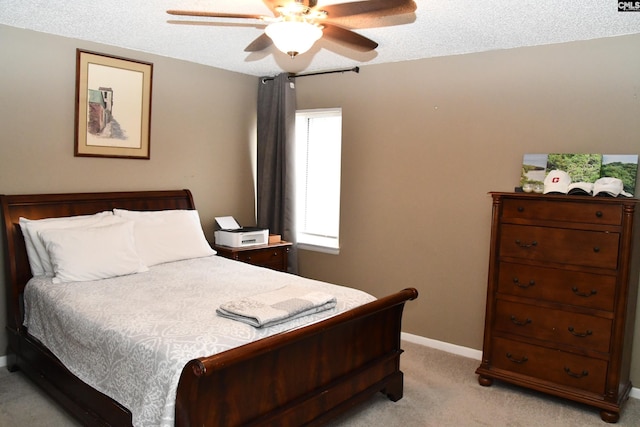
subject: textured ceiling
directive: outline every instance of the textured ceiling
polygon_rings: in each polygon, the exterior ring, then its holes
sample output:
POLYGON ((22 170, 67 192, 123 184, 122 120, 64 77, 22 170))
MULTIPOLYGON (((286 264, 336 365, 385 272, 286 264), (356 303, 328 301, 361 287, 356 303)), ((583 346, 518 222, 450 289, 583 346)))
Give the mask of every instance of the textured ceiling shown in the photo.
MULTIPOLYGON (((284 71, 299 73, 346 68, 355 66, 547 44, 640 33, 640 13, 617 12, 618 0, 583 0, 576 2, 553 0, 522 0, 518 2, 499 0, 458 1, 442 0, 416 0, 417 10, 414 15, 397 17, 390 21, 401 24, 367 29, 356 29, 359 33, 378 42, 380 46, 373 52, 363 53, 350 50, 333 42, 321 39, 310 51, 293 59, 271 47, 259 53, 244 53, 244 48, 262 33, 263 29, 255 26, 256 21, 208 19, 201 18, 196 21, 218 22, 222 25, 179 25, 166 22, 177 18, 164 13, 168 9, 197 10, 233 13, 270 14, 262 0, 81 0, 0 0, 0 24, 120 47, 193 62, 256 76, 274 75, 284 71)), ((319 4, 345 3, 354 0, 319 0, 319 4)))

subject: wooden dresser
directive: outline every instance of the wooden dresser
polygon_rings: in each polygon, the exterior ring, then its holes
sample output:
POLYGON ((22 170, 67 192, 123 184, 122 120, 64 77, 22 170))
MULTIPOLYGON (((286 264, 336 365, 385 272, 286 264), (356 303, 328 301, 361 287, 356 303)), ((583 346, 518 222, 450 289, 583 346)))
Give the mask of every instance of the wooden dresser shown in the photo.
POLYGON ((599 408, 601 417, 605 422, 618 422, 621 406, 628 397, 631 388, 630 373, 631 354, 639 275, 640 224, 638 199, 508 193, 491 193, 493 201, 491 244, 482 363, 476 371, 481 385, 488 386, 496 379, 577 401, 599 408))
POLYGON ((260 245, 237 248, 233 248, 214 244, 214 248, 220 256, 244 262, 251 264, 286 272, 288 264, 288 254, 291 247, 292 243, 284 241, 280 242, 266 245, 260 245))

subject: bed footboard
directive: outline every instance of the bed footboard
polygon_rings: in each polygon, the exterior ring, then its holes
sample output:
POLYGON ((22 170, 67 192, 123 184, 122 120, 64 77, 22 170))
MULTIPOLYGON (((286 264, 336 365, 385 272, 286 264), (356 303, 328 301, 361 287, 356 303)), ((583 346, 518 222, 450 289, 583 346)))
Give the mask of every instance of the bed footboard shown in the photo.
POLYGON ((209 357, 192 360, 183 369, 178 386, 176 402, 176 426, 287 426, 320 425, 380 391, 396 402, 403 396, 403 374, 400 370, 400 338, 402 315, 405 302, 417 298, 417 290, 409 288, 307 327, 276 335, 209 357))

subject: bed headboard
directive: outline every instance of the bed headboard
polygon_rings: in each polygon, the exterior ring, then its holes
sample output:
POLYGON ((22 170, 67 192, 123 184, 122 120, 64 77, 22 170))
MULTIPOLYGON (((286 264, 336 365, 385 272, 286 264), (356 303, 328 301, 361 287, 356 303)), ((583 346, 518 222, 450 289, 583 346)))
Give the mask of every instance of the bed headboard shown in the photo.
POLYGON ((191 191, 186 190, 152 191, 85 193, 18 195, 0 195, 2 212, 5 259, 5 278, 7 313, 7 327, 16 331, 22 328, 22 315, 21 302, 23 290, 28 280, 32 277, 22 233, 19 223, 19 218, 37 219, 91 214, 115 208, 138 210, 195 209, 191 191))

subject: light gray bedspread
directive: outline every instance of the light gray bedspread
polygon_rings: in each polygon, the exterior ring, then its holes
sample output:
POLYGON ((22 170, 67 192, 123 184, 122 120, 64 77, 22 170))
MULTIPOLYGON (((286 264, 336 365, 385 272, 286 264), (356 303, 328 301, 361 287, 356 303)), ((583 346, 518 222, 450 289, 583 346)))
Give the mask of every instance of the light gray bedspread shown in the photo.
POLYGON ((218 353, 261 338, 317 321, 376 299, 359 290, 325 283, 250 265, 216 256, 157 265, 144 273, 96 281, 53 284, 50 278, 38 277, 31 280, 25 290, 25 325, 30 333, 50 349, 74 374, 93 387, 111 397, 132 411, 134 426, 173 426, 177 385, 182 368, 189 360, 218 353), (259 328, 217 315, 216 308, 227 302, 278 289, 286 285, 296 286, 336 296, 336 307, 269 327, 259 328))

